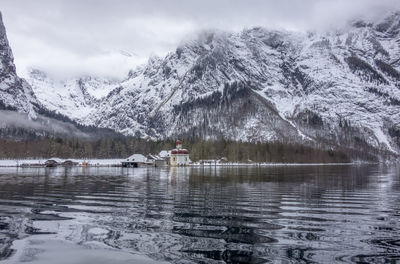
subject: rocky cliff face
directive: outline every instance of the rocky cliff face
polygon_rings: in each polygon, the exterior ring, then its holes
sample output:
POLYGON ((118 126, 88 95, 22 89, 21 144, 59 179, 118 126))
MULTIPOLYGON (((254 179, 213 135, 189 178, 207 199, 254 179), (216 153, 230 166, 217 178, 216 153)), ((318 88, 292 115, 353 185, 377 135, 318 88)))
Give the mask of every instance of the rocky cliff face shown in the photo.
MULTIPOLYGON (((120 135, 112 131, 81 126, 70 120, 67 116, 63 116, 57 113, 67 114, 68 108, 62 106, 68 103, 62 96, 55 97, 50 85, 42 85, 40 91, 36 91, 41 100, 38 99, 30 84, 25 80, 17 76, 13 59, 13 55, 7 39, 6 31, 0 14, 0 137, 19 140, 24 139, 28 136, 31 137, 49 135, 54 136, 87 138, 91 139, 105 137, 114 137, 120 135), (43 97, 41 92, 48 94, 47 98, 43 97), (51 104, 55 105, 53 108, 51 104)), ((82 93, 86 104, 90 104, 97 99, 94 96, 101 93, 103 88, 96 87, 97 81, 91 81, 91 78, 87 78, 85 82, 77 80, 77 87, 82 87, 82 93), (91 96, 90 92, 96 89, 95 95, 91 96)), ((36 71, 32 74, 37 82, 41 84, 48 78, 41 73, 36 71)), ((88 112, 83 109, 78 109, 78 111, 84 112, 86 117, 88 112)), ((78 93, 75 91, 69 95, 73 96, 78 93)), ((66 87, 59 87, 61 91, 66 87)), ((104 82, 101 82, 102 86, 104 88, 104 82)))
MULTIPOLYGON (((97 82, 98 86, 105 87, 103 95, 95 100, 90 100, 90 110, 73 117, 82 124, 111 128, 128 135, 143 137, 162 138, 180 136, 211 138, 223 137, 236 140, 255 141, 280 140, 291 142, 312 142, 313 144, 359 146, 364 144, 396 152, 400 145, 400 13, 392 13, 381 21, 355 21, 345 29, 321 33, 298 33, 267 30, 260 27, 236 33, 211 32, 202 34, 199 38, 182 45, 164 58, 151 58, 148 64, 131 72, 126 80, 110 85, 103 81, 97 82)), ((37 94, 41 94, 47 86, 34 76, 29 80, 37 94)), ((90 98, 81 91, 71 91, 70 96, 78 105, 90 98)), ((70 111, 50 103, 44 98, 41 102, 63 114, 71 115, 70 111)))
POLYGON ((36 117, 35 108, 40 105, 30 85, 25 80, 20 78, 17 76, 12 52, 7 39, 6 32, 2 19, 2 16, 0 12, 0 109, 16 110, 20 112, 28 113, 32 117, 36 117))

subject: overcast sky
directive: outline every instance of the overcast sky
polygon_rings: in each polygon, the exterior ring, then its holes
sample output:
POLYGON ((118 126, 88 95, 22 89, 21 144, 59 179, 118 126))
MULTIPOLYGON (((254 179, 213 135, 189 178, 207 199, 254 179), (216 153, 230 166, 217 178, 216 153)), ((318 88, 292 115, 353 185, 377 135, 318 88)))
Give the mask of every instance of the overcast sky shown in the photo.
POLYGON ((204 29, 217 29, 229 31, 236 31, 254 26, 301 31, 325 28, 332 25, 342 26, 345 21, 360 16, 378 16, 387 11, 400 10, 400 0, 237 0, 137 0, 1 0, 1 10, 19 74, 25 76, 27 67, 38 68, 60 78, 65 78, 87 74, 123 78, 130 68, 147 61, 148 57, 153 55, 164 56, 168 51, 173 51, 182 40, 204 29))

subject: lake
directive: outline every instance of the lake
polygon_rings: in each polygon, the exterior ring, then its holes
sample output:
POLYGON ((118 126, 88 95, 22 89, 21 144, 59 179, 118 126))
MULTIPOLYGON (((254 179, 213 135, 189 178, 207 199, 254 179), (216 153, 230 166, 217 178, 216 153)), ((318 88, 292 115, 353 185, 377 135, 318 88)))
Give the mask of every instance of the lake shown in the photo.
POLYGON ((322 166, 221 167, 201 168, 140 168, 136 169, 116 168, 0 168, 0 263, 170 263, 400 263, 400 166, 374 165, 328 165, 322 166))

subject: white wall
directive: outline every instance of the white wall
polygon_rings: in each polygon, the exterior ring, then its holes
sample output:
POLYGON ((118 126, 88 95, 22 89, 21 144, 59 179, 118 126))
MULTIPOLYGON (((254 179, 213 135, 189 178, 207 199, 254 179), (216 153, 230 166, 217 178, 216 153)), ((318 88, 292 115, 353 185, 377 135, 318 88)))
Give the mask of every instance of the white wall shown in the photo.
POLYGON ((187 154, 172 154, 171 157, 171 165, 188 165, 189 163, 189 155, 187 154))

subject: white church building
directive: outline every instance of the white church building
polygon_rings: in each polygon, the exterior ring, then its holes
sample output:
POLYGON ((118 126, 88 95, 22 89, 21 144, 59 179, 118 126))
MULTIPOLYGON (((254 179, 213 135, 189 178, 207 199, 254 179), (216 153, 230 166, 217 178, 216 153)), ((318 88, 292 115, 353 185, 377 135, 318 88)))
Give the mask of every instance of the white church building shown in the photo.
POLYGON ((189 165, 190 161, 189 155, 189 151, 186 149, 182 148, 182 141, 178 140, 176 142, 176 148, 170 151, 170 165, 173 166, 185 166, 189 165))

